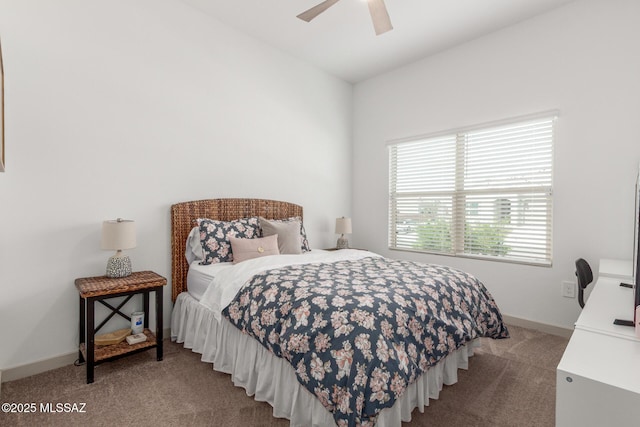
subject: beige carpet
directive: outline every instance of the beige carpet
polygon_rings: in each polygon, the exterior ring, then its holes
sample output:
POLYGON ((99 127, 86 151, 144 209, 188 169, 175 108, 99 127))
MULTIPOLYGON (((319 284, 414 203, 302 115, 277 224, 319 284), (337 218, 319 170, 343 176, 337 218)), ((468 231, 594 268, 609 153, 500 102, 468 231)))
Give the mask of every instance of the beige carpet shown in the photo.
MULTIPOLYGON (((214 371, 209 364, 201 363, 199 355, 167 341, 164 360, 157 363, 154 350, 100 365, 95 370, 95 383, 85 384, 85 367, 68 366, 2 385, 0 401, 4 403, 36 403, 38 411, 34 413, 12 414, 0 413, 0 426, 235 426, 289 426, 288 420, 273 418, 270 406, 247 396, 244 390, 233 386, 229 375, 214 371), (85 413, 40 413, 40 404, 53 403, 86 403, 85 413)), ((432 400, 423 414, 414 409, 412 422, 403 426, 553 426, 555 414, 555 371, 568 340, 539 332, 511 326, 512 339, 496 341, 483 339, 482 346, 470 360, 470 371, 460 370, 458 384, 444 387, 438 400, 432 400)))

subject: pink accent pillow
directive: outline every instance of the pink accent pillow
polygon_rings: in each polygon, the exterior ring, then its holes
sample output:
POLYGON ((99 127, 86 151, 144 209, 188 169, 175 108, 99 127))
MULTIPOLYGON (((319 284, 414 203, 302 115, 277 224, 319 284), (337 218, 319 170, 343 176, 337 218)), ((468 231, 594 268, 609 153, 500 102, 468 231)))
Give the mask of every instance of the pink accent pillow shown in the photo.
POLYGON ((242 239, 244 238, 229 237, 233 254, 233 262, 238 263, 247 260, 264 256, 279 254, 277 234, 262 238, 242 239))

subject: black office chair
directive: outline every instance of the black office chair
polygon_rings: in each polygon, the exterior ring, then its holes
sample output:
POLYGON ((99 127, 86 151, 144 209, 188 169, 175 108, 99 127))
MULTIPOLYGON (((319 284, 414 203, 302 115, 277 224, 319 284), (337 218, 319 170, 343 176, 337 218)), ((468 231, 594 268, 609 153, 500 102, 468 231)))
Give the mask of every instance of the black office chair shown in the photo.
POLYGON ((578 302, 583 309, 585 305, 584 300, 584 290, 593 280, 593 274, 590 266, 586 260, 580 258, 575 261, 576 269, 575 273, 577 277, 578 287, 578 302))

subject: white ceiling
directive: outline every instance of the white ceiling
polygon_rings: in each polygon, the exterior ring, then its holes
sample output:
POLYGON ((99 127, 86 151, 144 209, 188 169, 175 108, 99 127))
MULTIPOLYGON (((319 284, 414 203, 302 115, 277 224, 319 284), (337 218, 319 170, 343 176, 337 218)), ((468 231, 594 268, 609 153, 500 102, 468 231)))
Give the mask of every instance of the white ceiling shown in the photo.
POLYGON ((575 0, 385 0, 394 29, 379 36, 375 36, 366 0, 341 0, 309 23, 296 18, 298 14, 317 4, 323 0, 180 0, 226 24, 306 61, 346 81, 355 83, 497 30, 561 6, 575 0))

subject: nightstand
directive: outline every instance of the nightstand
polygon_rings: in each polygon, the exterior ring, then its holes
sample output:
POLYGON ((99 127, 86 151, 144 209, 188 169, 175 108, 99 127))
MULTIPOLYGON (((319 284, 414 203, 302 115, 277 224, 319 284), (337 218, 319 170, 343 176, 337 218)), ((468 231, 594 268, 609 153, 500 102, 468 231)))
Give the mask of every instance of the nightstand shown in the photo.
POLYGON ((161 361, 163 357, 162 341, 163 337, 163 287, 167 282, 165 278, 151 271, 141 271, 122 278, 109 278, 105 276, 79 278, 75 280, 75 285, 79 293, 79 362, 86 362, 87 383, 92 383, 94 379, 94 366, 103 362, 116 359, 156 347, 157 360, 161 361), (103 346, 96 346, 94 342, 95 334, 100 329, 116 314, 130 321, 130 317, 119 310, 136 294, 143 294, 144 318, 144 333, 147 337, 146 341, 131 345, 124 341, 118 344, 103 346), (149 295, 151 291, 155 291, 156 330, 154 335, 149 329, 149 295), (95 305, 96 301, 112 311, 96 328, 95 323, 95 305), (111 306, 105 299, 127 296, 117 307, 111 306))

